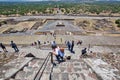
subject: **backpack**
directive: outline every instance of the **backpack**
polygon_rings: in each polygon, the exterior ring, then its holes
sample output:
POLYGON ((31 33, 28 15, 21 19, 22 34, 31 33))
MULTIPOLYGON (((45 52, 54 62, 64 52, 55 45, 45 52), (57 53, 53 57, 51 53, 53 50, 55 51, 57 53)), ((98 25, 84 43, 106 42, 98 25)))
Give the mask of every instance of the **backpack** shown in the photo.
POLYGON ((86 50, 82 50, 82 54, 85 54, 87 51, 86 50))
POLYGON ((64 52, 64 48, 60 48, 60 50, 63 54, 64 52))

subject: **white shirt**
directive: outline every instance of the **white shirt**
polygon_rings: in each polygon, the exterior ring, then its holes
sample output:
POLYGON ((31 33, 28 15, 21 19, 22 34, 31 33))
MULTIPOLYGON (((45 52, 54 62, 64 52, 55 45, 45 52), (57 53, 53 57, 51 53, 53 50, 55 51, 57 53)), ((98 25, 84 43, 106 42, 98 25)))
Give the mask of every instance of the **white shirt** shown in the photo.
POLYGON ((65 54, 61 52, 59 47, 55 49, 55 50, 56 55, 59 55, 63 57, 64 55, 65 54))

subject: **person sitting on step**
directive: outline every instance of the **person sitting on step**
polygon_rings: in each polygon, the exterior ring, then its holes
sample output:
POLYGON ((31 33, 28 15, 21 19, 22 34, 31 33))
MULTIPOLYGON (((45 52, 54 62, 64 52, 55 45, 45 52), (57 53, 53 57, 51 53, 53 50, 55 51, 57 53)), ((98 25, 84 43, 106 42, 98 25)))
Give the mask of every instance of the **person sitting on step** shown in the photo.
POLYGON ((81 53, 83 54, 80 56, 87 56, 87 50, 86 52, 87 48, 83 48, 85 49, 82 49, 81 53))
POLYGON ((64 60, 64 49, 63 48, 59 48, 59 47, 55 45, 56 46, 52 46, 53 51, 52 54, 56 56, 58 63, 65 61, 64 60))

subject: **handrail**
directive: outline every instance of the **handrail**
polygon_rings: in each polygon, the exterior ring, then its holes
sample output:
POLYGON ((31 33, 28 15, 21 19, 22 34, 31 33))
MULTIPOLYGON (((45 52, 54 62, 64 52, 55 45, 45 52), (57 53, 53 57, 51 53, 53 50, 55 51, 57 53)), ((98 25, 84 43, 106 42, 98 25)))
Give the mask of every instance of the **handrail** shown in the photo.
POLYGON ((50 57, 49 55, 47 62, 46 61, 45 66, 42 71, 40 75, 38 80, 40 80, 46 67, 50 57))
POLYGON ((48 61, 49 61, 51 55, 51 63, 53 63, 53 58, 52 57, 53 57, 52 54, 50 51, 49 53, 45 59, 41 67, 40 68, 36 75, 35 75, 34 80, 40 80, 47 65, 48 61), (40 72, 42 68, 44 69, 42 70, 41 75, 40 72), (38 76, 40 77, 38 79, 36 79, 38 76), (45 67, 44 66, 45 66, 45 67), (43 67, 44 67, 44 68, 43 67))
POLYGON ((52 75, 54 66, 56 66, 56 64, 54 62, 53 65, 52 65, 49 77, 49 80, 52 80, 52 75))

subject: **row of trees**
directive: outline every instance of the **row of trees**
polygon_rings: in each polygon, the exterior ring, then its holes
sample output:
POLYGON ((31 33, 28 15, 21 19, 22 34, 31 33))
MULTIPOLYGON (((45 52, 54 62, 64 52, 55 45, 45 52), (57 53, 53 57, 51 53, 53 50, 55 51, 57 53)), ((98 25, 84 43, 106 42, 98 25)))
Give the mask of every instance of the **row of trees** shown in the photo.
POLYGON ((88 13, 86 12, 99 14, 102 13, 112 13, 110 14, 114 13, 112 14, 116 13, 120 13, 120 2, 116 3, 116 2, 112 3, 86 3, 82 4, 84 3, 80 4, 81 3, 77 4, 79 3, 70 4, 70 3, 66 5, 67 4, 63 4, 64 9, 65 7, 66 13, 72 13, 70 12, 75 13, 77 14, 78 12, 78 14, 81 13, 88 13))
POLYGON ((89 13, 93 13, 100 14, 101 12, 108 13, 120 13, 120 2, 108 3, 98 3, 100 2, 94 3, 68 3, 58 2, 60 3, 54 2, 42 2, 36 3, 38 2, 34 2, 32 3, 0 3, 0 14, 3 15, 10 15, 15 14, 26 15, 27 13, 36 14, 53 14, 55 10, 54 8, 59 7, 64 14, 74 14, 89 13))
POLYGON ((0 3, 0 14, 4 15, 8 15, 17 14, 24 15, 28 13, 34 14, 39 13, 43 13, 44 14, 48 7, 50 8, 55 6, 44 3, 12 3, 14 4, 8 3, 0 3))

